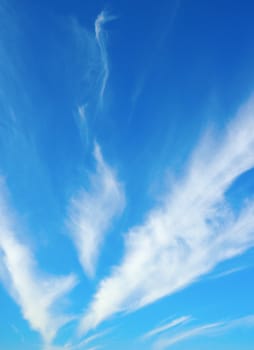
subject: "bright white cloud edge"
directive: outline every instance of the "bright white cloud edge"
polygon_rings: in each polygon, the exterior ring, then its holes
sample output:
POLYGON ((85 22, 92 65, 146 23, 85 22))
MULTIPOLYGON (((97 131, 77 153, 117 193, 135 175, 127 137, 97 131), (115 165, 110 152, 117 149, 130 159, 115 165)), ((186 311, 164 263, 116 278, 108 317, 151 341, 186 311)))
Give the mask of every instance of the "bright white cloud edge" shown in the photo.
POLYGON ((238 215, 234 214, 225 198, 225 193, 239 176, 254 166, 254 101, 252 97, 239 111, 235 119, 230 122, 223 137, 220 141, 204 139, 194 154, 184 178, 174 185, 170 193, 165 196, 164 203, 151 211, 143 224, 130 229, 126 236, 125 247, 125 252, 121 263, 112 269, 112 274, 102 280, 92 301, 85 313, 80 324, 80 332, 84 333, 96 327, 102 322, 111 317, 116 313, 133 311, 181 289, 192 283, 211 270, 220 262, 241 254, 254 245, 254 204, 251 200, 243 207, 238 215))
POLYGON ((99 253, 106 234, 114 218, 122 212, 125 204, 125 200, 124 191, 122 185, 118 180, 112 168, 104 161, 99 145, 95 142, 94 152, 94 156, 96 163, 96 169, 91 178, 91 185, 88 191, 81 189, 77 195, 71 199, 71 203, 69 225, 70 231, 76 247, 81 265, 88 276, 93 277, 95 273, 99 253))
POLYGON ((76 277, 72 274, 65 277, 55 277, 44 274, 39 270, 30 248, 22 242, 18 236, 20 229, 14 217, 13 211, 9 207, 7 201, 7 190, 3 179, 0 177, 0 279, 10 295, 20 307, 23 316, 29 323, 32 329, 39 332, 47 345, 51 342, 60 328, 65 324, 73 319, 73 316, 64 314, 59 307, 62 299, 65 295, 73 289, 77 282, 76 277))

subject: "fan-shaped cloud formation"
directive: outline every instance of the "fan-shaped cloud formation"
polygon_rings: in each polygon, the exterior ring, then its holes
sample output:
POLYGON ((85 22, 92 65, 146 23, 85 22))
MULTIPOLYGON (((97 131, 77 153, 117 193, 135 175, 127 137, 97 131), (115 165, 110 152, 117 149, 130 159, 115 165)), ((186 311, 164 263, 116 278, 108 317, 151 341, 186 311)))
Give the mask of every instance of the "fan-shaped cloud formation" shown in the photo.
POLYGON ((126 237, 124 257, 119 265, 114 267, 110 276, 102 280, 92 302, 82 320, 80 327, 81 333, 93 328, 116 313, 135 310, 177 291, 192 283, 211 270, 220 262, 233 257, 242 253, 254 245, 254 203, 250 200, 236 215, 225 198, 225 194, 235 180, 246 171, 254 167, 254 102, 252 98, 239 112, 236 118, 229 124, 222 140, 212 140, 204 139, 194 154, 184 178, 174 185, 170 193, 165 196, 164 203, 151 211, 144 223, 138 226, 131 228, 126 237))

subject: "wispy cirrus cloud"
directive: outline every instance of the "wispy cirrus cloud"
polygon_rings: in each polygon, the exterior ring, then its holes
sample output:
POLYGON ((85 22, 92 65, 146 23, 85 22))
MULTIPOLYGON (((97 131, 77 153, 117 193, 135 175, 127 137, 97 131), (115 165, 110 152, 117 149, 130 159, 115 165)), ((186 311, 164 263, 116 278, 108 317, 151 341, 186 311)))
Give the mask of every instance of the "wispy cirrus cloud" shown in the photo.
POLYGON ((125 251, 121 264, 113 268, 110 276, 102 280, 95 295, 80 324, 80 331, 85 332, 93 328, 116 313, 133 311, 179 290, 196 281, 203 275, 209 272, 220 262, 241 254, 254 245, 254 201, 247 202, 236 215, 226 199, 225 194, 235 180, 246 171, 254 167, 254 100, 250 99, 239 111, 235 119, 230 122, 224 134, 220 139, 204 139, 194 154, 185 175, 180 182, 175 183, 170 193, 166 195, 162 204, 150 211, 144 223, 130 229, 126 236, 125 251))
POLYGON ((153 344, 152 349, 155 350, 162 350, 170 348, 173 345, 180 342, 197 336, 206 335, 213 332, 217 331, 222 325, 223 324, 219 322, 217 323, 213 323, 204 325, 194 328, 191 329, 178 334, 171 337, 163 337, 153 344))
POLYGON ((112 330, 113 329, 107 329, 109 330, 102 331, 89 336, 75 344, 68 343, 63 347, 69 350, 83 350, 96 349, 101 347, 101 345, 90 345, 93 343, 104 337, 109 334, 112 330))
POLYGON ((43 349, 44 350, 59 350, 63 349, 70 350, 90 350, 102 348, 102 346, 97 344, 93 344, 101 338, 107 335, 110 331, 111 330, 108 330, 97 333, 96 333, 91 336, 87 337, 84 339, 78 342, 68 342, 63 345, 58 345, 46 344, 43 349))
POLYGON ((242 266, 240 267, 232 268, 216 274, 212 274, 211 276, 208 276, 208 279, 217 279, 231 275, 242 271, 248 269, 248 267, 246 266, 242 266))
POLYGON ((104 11, 102 11, 97 17, 95 21, 95 33, 96 39, 100 49, 102 64, 103 68, 102 77, 102 82, 100 92, 100 102, 102 103, 105 90, 109 76, 109 67, 107 51, 106 44, 106 34, 104 29, 104 25, 108 22, 109 22, 117 18, 113 16, 104 11))
POLYGON ((183 316, 169 322, 169 323, 163 325, 155 328, 144 334, 142 337, 143 340, 150 338, 175 327, 181 325, 185 324, 191 320, 191 317, 189 316, 183 316))
POLYGON ((56 306, 60 307, 62 298, 73 289, 77 282, 76 277, 73 275, 62 277, 53 277, 42 273, 38 268, 31 249, 20 240, 17 235, 20 229, 15 221, 14 216, 10 208, 8 207, 6 191, 4 181, 0 178, 0 279, 10 295, 20 307, 23 316, 29 323, 32 329, 40 333, 44 341, 48 344, 52 341, 60 327, 73 319, 73 316, 65 314, 59 309, 56 312, 56 306))
POLYGON ((254 327, 254 315, 250 315, 235 319, 231 319, 231 320, 197 326, 173 335, 169 335, 162 337, 153 343, 152 350, 163 350, 168 349, 172 346, 180 342, 199 336, 208 335, 213 336, 217 336, 225 333, 233 329, 240 328, 254 327))
POLYGON ((87 191, 83 190, 79 191, 78 195, 72 198, 71 203, 69 225, 70 231, 78 252, 80 262, 86 273, 91 277, 94 275, 99 252, 105 236, 110 226, 113 219, 122 212, 125 204, 125 198, 123 188, 110 166, 104 160, 99 145, 95 143, 94 152, 94 156, 96 163, 96 171, 91 177, 91 188, 87 191))

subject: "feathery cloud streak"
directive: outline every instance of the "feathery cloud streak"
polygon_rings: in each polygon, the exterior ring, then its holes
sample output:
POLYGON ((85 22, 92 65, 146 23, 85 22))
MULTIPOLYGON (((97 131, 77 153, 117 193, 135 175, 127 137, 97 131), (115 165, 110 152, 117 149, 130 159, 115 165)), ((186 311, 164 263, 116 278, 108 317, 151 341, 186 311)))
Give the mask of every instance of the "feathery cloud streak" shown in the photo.
POLYGON ((159 340, 153 345, 153 349, 156 350, 162 350, 167 349, 173 345, 184 340, 198 336, 208 334, 213 332, 217 330, 223 324, 219 322, 217 323, 208 324, 194 328, 193 328, 189 330, 168 338, 165 337, 159 340))
POLYGON ((99 250, 103 242, 106 233, 110 226, 111 222, 116 216, 122 212, 125 202, 124 192, 122 186, 118 181, 113 171, 105 162, 102 156, 100 147, 95 143, 94 153, 94 157, 96 161, 96 171, 91 177, 91 187, 89 191, 80 191, 77 196, 72 199, 70 213, 70 228, 73 239, 79 254, 79 259, 82 266, 87 274, 92 277, 95 273, 99 250))
POLYGON ((142 225, 131 228, 126 236, 125 253, 120 265, 114 267, 110 276, 101 281, 98 290, 81 322, 80 331, 85 332, 93 328, 116 313, 133 311, 177 291, 194 282, 201 276, 210 271, 220 262, 242 253, 254 245, 254 203, 250 201, 238 214, 234 214, 225 198, 225 194, 235 179, 249 169, 254 168, 254 100, 252 99, 240 109, 235 119, 229 124, 222 141, 217 142, 205 139, 198 148, 194 154, 184 178, 174 185, 170 193, 166 195, 163 204, 151 211, 142 225))
POLYGON ((103 28, 105 23, 109 22, 115 19, 115 17, 113 16, 108 15, 105 11, 102 11, 97 17, 95 23, 95 31, 96 39, 100 49, 103 68, 103 72, 102 83, 100 91, 100 102, 102 103, 105 90, 109 76, 109 68, 107 52, 106 47, 106 40, 104 28, 103 28))
POLYGON ((90 344, 109 334, 112 331, 110 330, 106 330, 92 335, 84 339, 77 344, 74 345, 68 344, 65 345, 65 348, 71 350, 87 350, 100 347, 99 345, 93 345, 93 348, 89 347, 89 349, 88 348, 87 346, 91 346, 90 344))
POLYGON ((11 296, 20 307, 24 318, 28 321, 32 329, 38 331, 42 336, 46 343, 50 343, 56 334, 59 328, 74 318, 58 312, 54 309, 60 302, 62 297, 68 293, 76 284, 76 279, 73 274, 65 277, 58 277, 46 276, 39 271, 32 253, 28 246, 21 242, 17 235, 18 228, 6 201, 5 187, 2 179, 0 179, 0 279, 11 296))
POLYGON ((243 317, 224 322, 220 322, 209 324, 204 325, 192 328, 177 334, 173 336, 165 336, 158 340, 154 343, 152 348, 155 350, 162 350, 167 349, 176 344, 182 341, 195 337, 205 335, 217 335, 231 330, 232 329, 246 327, 253 327, 254 323, 254 315, 251 315, 243 317))
POLYGON ((63 349, 70 350, 86 350, 97 349, 103 347, 100 345, 91 345, 91 343, 93 343, 103 337, 107 335, 110 331, 111 330, 107 330, 102 332, 94 334, 94 335, 87 337, 79 342, 75 344, 71 342, 68 342, 61 346, 48 344, 45 345, 43 350, 59 350, 63 349))
POLYGON ((166 331, 177 326, 184 324, 190 321, 191 317, 189 316, 184 316, 173 320, 170 322, 162 326, 157 327, 148 332, 143 335, 142 339, 144 340, 154 336, 158 334, 166 331))

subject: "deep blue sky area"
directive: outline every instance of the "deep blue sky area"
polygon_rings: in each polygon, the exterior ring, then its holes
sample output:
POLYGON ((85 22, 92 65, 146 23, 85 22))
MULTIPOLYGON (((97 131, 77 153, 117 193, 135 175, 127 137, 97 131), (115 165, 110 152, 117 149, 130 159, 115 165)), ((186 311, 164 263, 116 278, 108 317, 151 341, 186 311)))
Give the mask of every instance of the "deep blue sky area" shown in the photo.
POLYGON ((251 350, 254 345, 254 283, 254 44, 254 1, 202 0, 139 1, 39 0, 0 0, 0 321, 0 349, 7 350, 110 350, 183 350, 251 350))

